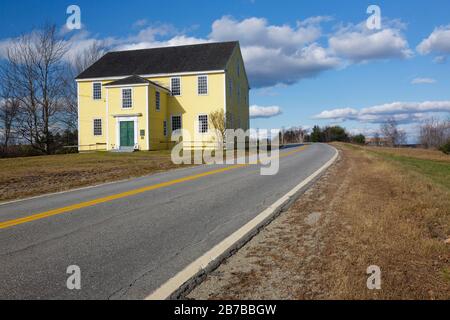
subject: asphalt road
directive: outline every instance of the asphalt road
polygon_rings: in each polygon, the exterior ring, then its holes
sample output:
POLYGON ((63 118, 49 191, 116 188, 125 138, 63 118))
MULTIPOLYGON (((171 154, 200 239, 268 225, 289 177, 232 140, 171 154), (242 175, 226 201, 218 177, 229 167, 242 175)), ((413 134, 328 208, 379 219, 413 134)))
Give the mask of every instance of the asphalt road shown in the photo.
POLYGON ((0 299, 142 299, 212 247, 231 234, 285 194, 333 157, 335 150, 327 145, 315 144, 293 153, 294 148, 281 151, 280 170, 276 176, 261 176, 258 164, 235 168, 221 172, 217 170, 227 166, 200 166, 177 170, 105 185, 0 205, 0 226, 7 221, 16 222, 9 226, 4 224, 0 231, 0 299), (81 290, 69 290, 65 284, 69 275, 66 271, 69 265, 78 265, 81 271, 81 290), (128 191, 155 185, 144 192, 123 194, 128 191), (30 221, 28 217, 43 212, 48 214, 30 221), (118 194, 122 195, 116 198, 109 196, 118 194), (202 174, 212 171, 216 172, 208 175, 202 174), (62 212, 54 209, 63 208, 62 212))

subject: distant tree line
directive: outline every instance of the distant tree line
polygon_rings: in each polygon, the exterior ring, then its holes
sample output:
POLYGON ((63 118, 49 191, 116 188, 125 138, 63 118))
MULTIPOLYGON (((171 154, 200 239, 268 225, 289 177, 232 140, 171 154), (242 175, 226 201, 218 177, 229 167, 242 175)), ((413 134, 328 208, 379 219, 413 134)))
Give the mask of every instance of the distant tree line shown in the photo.
POLYGON ((447 154, 450 154, 450 118, 446 120, 441 120, 434 118, 427 120, 420 126, 420 132, 419 137, 421 145, 426 148, 438 149, 442 151, 447 154))

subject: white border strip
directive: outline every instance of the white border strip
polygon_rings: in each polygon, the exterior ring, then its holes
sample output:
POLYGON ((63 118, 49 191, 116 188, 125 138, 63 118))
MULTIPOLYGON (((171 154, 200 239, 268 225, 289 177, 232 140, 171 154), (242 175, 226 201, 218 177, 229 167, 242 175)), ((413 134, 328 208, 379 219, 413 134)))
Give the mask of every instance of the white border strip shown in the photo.
MULTIPOLYGON (((211 74, 222 73, 226 71, 224 70, 211 70, 207 71, 197 71, 187 72, 169 73, 149 74, 137 75, 143 78, 157 78, 162 77, 183 76, 196 75, 207 74, 211 74)), ((77 82, 86 82, 97 81, 104 80, 102 81, 113 80, 118 80, 126 78, 132 75, 126 75, 124 76, 120 76, 100 77, 76 79, 74 80, 77 82)))
POLYGON ((163 300, 168 299, 184 285, 197 276, 202 274, 203 270, 215 264, 228 253, 233 251, 244 239, 249 240, 252 236, 253 232, 257 230, 272 218, 287 203, 303 188, 311 182, 335 162, 338 157, 338 151, 333 147, 335 154, 331 159, 320 168, 304 180, 285 195, 259 214, 249 222, 204 254, 162 285, 162 286, 146 297, 145 300, 163 300))

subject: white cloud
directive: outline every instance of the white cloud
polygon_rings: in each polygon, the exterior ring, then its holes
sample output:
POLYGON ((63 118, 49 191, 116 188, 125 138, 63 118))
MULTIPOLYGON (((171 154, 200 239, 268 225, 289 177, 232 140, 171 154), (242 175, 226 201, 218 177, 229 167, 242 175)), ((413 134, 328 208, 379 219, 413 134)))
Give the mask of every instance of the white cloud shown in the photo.
POLYGON ((129 42, 124 42, 116 46, 113 50, 135 50, 142 49, 159 47, 174 46, 196 44, 209 42, 209 40, 192 37, 188 37, 183 35, 178 35, 166 40, 143 41, 129 42))
POLYGON ((447 57, 445 56, 438 56, 434 58, 433 61, 438 64, 442 64, 446 63, 447 59, 447 57))
POLYGON ((411 81, 411 84, 433 84, 437 82, 435 79, 431 78, 416 78, 411 81))
POLYGON ((412 56, 412 52, 409 48, 408 42, 401 33, 401 28, 404 28, 398 23, 385 21, 386 28, 379 30, 369 30, 364 23, 357 25, 352 25, 340 28, 334 35, 329 38, 329 48, 337 55, 346 58, 354 62, 362 62, 372 60, 395 58, 407 58, 412 56))
POLYGON ((224 16, 213 23, 209 39, 216 41, 239 40, 246 65, 246 69, 253 87, 265 87, 280 84, 291 84, 308 77, 312 77, 323 71, 338 67, 340 63, 339 59, 330 55, 327 50, 315 42, 323 35, 319 23, 330 19, 326 17, 313 17, 297 23, 295 27, 287 25, 270 25, 266 19, 253 17, 239 21, 228 16, 224 16))
MULTIPOLYGON (((194 29, 180 30, 169 24, 152 24, 144 19, 136 21, 133 26, 136 30, 127 37, 110 37, 102 40, 86 31, 73 31, 63 35, 71 44, 71 49, 67 57, 73 57, 96 41, 101 41, 110 50, 128 50, 232 40, 239 40, 247 72, 252 88, 262 88, 280 85, 291 85, 303 79, 314 77, 325 71, 339 68, 351 62, 355 62, 394 57, 405 57, 410 55, 407 42, 402 36, 400 31, 403 27, 391 21, 386 29, 374 32, 366 30, 362 25, 340 28, 328 41, 329 47, 320 44, 325 36, 322 31, 322 24, 332 20, 330 17, 323 16, 311 17, 301 21, 297 21, 295 25, 281 24, 271 24, 264 18, 253 17, 239 20, 226 15, 212 23, 210 34, 206 37, 195 37, 187 35, 194 29)), ((11 39, 0 40, 0 56, 9 45, 11 39)))
POLYGON ((326 110, 315 116, 314 118, 319 119, 335 119, 333 120, 342 119, 349 119, 356 118, 358 114, 358 110, 350 108, 342 108, 340 109, 326 110))
POLYGON ((348 120, 353 120, 363 122, 377 123, 385 121, 388 118, 393 118, 398 121, 404 123, 410 123, 420 121, 427 118, 432 114, 441 113, 450 113, 450 101, 427 101, 423 102, 396 102, 368 107, 358 110, 351 108, 326 110, 313 117, 316 119, 327 120, 339 120, 343 121, 348 120))
POLYGON ((250 117, 254 119, 257 118, 268 118, 277 116, 283 113, 279 106, 269 106, 265 107, 256 105, 252 105, 251 107, 250 105, 250 117))
POLYGON ((362 134, 367 137, 367 136, 369 137, 374 136, 377 132, 378 134, 378 130, 373 128, 350 128, 352 129, 347 129, 350 134, 353 135, 357 135, 362 134))
POLYGON ((321 30, 317 23, 322 20, 307 20, 303 23, 298 22, 295 28, 288 25, 269 25, 266 19, 254 17, 238 21, 229 16, 225 16, 213 22, 211 32, 209 38, 216 41, 236 40, 237 35, 242 46, 263 46, 267 48, 279 48, 286 52, 295 52, 299 48, 316 40, 321 36, 321 30))
POLYGON ((0 58, 6 57, 7 53, 7 50, 10 46, 11 48, 11 44, 13 40, 14 39, 7 38, 0 41, 0 58))
POLYGON ((329 56, 325 49, 315 44, 312 44, 293 53, 288 54, 281 49, 258 46, 243 47, 242 50, 248 74, 253 88, 273 86, 279 84, 292 84, 302 79, 316 76, 320 72, 338 67, 340 63, 339 59, 329 56))
POLYGON ((140 19, 134 22, 132 26, 134 28, 141 28, 147 25, 148 24, 148 20, 144 18, 145 19, 140 19))
POLYGON ((428 38, 424 39, 417 47, 417 51, 421 54, 424 55, 432 53, 438 53, 447 55, 450 54, 450 25, 446 26, 442 26, 437 28, 430 34, 428 38))

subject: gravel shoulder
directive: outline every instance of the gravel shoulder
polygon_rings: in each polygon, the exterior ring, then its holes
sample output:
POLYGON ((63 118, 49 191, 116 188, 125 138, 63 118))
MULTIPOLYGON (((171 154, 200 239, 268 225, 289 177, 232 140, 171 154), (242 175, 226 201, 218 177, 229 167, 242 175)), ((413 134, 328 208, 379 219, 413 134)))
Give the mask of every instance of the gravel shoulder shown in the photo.
POLYGON ((450 231, 450 191, 431 179, 412 170, 400 162, 393 162, 367 149, 338 144, 340 159, 322 176, 320 180, 298 199, 288 211, 283 213, 234 255, 228 259, 188 295, 187 299, 407 299, 450 299, 450 293, 450 231), (382 290, 368 290, 366 269, 374 264, 381 268, 382 290))

